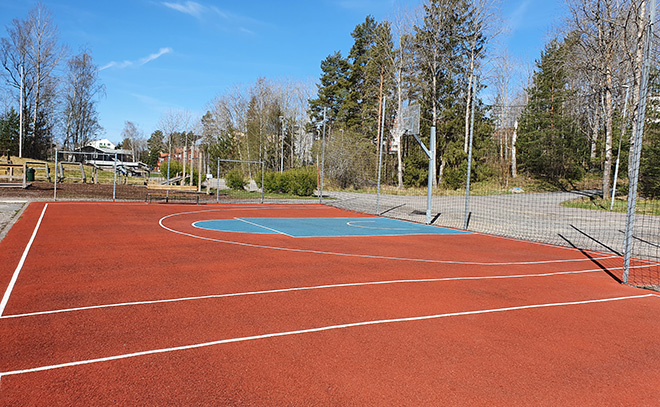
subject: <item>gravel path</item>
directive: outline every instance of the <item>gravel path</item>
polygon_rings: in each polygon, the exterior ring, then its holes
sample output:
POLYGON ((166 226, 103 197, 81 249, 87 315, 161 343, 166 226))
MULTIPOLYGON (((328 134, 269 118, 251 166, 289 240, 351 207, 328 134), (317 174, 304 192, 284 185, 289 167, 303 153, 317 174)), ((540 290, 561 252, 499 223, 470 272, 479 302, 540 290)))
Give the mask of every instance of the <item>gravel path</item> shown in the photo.
POLYGON ((4 199, 0 201, 0 240, 2 240, 9 230, 15 221, 19 218, 20 214, 27 204, 27 201, 18 200, 14 199, 4 199))

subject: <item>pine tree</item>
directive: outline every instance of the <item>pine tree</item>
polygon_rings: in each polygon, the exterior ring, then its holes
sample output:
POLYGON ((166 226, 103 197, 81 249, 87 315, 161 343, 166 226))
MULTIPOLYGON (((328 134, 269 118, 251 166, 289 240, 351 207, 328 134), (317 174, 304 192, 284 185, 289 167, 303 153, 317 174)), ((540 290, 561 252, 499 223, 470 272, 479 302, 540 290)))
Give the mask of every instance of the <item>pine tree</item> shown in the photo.
POLYGON ((331 55, 321 62, 322 73, 318 87, 317 98, 313 99, 309 101, 309 106, 312 123, 317 124, 323 120, 323 109, 327 108, 326 116, 330 124, 337 120, 341 120, 340 114, 346 99, 348 92, 348 78, 350 66, 347 60, 341 56, 339 51, 331 55))
POLYGON ((156 129, 152 134, 148 140, 147 139, 148 153, 146 164, 154 167, 158 164, 158 160, 161 152, 165 150, 164 136, 162 131, 156 129))
POLYGON ((348 76, 348 93, 342 108, 342 112, 347 128, 364 133, 369 133, 366 137, 373 135, 376 119, 371 116, 370 111, 377 112, 377 102, 373 97, 372 89, 374 85, 369 79, 369 72, 371 55, 371 49, 376 45, 376 30, 378 25, 372 16, 367 16, 365 22, 355 27, 351 35, 355 40, 348 56, 348 60, 350 64, 350 72, 348 76))
POLYGON ((18 156, 19 120, 19 114, 12 107, 10 110, 6 111, 4 115, 0 117, 0 157, 7 153, 12 156, 18 156))
POLYGON ((517 145, 519 153, 518 160, 520 166, 532 176, 555 183, 579 180, 584 172, 584 165, 587 159, 587 141, 574 124, 565 107, 566 100, 574 94, 568 87, 568 73, 564 64, 567 57, 570 44, 555 39, 548 44, 537 62, 538 71, 534 72, 532 86, 528 90, 529 102, 522 114, 521 123, 517 145))

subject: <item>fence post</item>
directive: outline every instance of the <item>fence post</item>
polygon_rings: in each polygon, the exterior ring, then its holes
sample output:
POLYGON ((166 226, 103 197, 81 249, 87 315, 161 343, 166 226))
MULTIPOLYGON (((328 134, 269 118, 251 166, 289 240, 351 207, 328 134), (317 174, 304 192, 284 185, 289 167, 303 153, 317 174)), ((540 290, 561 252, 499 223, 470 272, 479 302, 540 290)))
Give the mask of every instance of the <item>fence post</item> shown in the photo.
POLYGON ((322 149, 321 172, 320 186, 319 197, 319 203, 323 204, 323 193, 324 175, 324 171, 325 149, 325 144, 326 122, 326 108, 324 108, 323 121, 322 144, 322 149))
POLYGON ((651 0, 651 6, 649 22, 644 47, 644 57, 640 87, 639 103, 637 112, 635 133, 633 137, 633 146, 631 146, 632 156, 630 161, 631 171, 629 175, 629 182, 628 205, 626 219, 626 225, 624 245, 624 271, 622 280, 624 284, 628 284, 629 278, 630 263, 632 254, 632 243, 634 227, 638 181, 645 117, 650 67, 651 60, 650 56, 653 33, 653 28, 656 12, 656 0, 651 0))
POLYGON ((378 169, 377 192, 376 215, 380 215, 379 205, 380 195, 381 176, 382 170, 382 154, 384 138, 385 118, 385 110, 386 100, 387 99, 383 98, 382 109, 382 119, 380 136, 379 145, 379 160, 378 169))
POLYGON ((54 195, 53 200, 56 201, 57 199, 57 193, 58 173, 58 150, 56 147, 55 152, 55 168, 54 187, 54 195))
POLYGON ((431 224, 432 201, 433 181, 433 177, 435 162, 434 158, 435 154, 436 146, 436 129, 433 125, 430 130, 429 162, 428 171, 427 199, 426 220, 426 224, 431 224))
POLYGON ((465 206, 464 225, 464 229, 467 230, 469 221, 469 209, 470 193, 471 171, 471 165, 473 149, 474 114, 475 104, 476 96, 475 98, 476 90, 476 77, 473 86, 471 108, 469 139, 468 161, 467 170, 466 191, 465 206))
POLYGON ((114 171, 113 190, 113 201, 114 203, 116 198, 116 194, 117 174, 117 155, 115 152, 114 167, 114 171))

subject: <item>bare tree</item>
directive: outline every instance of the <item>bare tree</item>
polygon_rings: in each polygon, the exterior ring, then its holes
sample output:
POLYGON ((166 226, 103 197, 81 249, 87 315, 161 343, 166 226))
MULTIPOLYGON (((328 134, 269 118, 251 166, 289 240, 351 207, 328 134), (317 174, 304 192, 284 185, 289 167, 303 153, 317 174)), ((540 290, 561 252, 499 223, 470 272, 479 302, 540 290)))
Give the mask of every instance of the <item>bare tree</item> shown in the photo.
POLYGON ((411 65, 413 58, 413 30, 419 14, 419 9, 410 10, 404 9, 397 13, 392 24, 395 44, 395 50, 392 54, 393 59, 391 65, 394 72, 394 85, 396 109, 396 117, 395 124, 391 133, 394 143, 398 146, 397 151, 397 181, 399 190, 403 188, 403 162, 402 157, 403 149, 402 138, 405 132, 403 121, 403 107, 404 97, 410 101, 405 88, 406 78, 405 71, 407 66, 411 65))
POLYGON ((467 71, 467 90, 465 116, 464 152, 468 153, 468 147, 470 115, 472 92, 475 76, 479 74, 481 70, 481 62, 484 58, 488 43, 503 31, 498 17, 496 11, 501 0, 474 0, 470 2, 471 30, 465 39, 469 63, 467 71))
MULTIPOLYGON (((600 94, 604 120, 605 134, 605 146, 603 168, 602 190, 604 199, 610 195, 613 156, 612 152, 614 107, 613 95, 615 84, 615 73, 618 69, 625 55, 625 27, 631 11, 631 3, 627 1, 615 0, 567 0, 570 15, 569 27, 578 35, 576 43, 581 50, 583 55, 585 68, 592 73, 591 77, 594 82, 592 89, 600 94)), ((595 125, 598 117, 594 116, 595 125)))
MULTIPOLYGON (((66 49, 59 44, 59 36, 57 28, 52 21, 50 13, 41 2, 28 13, 28 18, 26 22, 28 35, 26 44, 27 54, 27 60, 31 68, 32 78, 32 87, 34 91, 32 117, 32 129, 35 134, 39 132, 47 133, 52 126, 54 119, 47 114, 53 112, 53 107, 57 83, 54 72, 60 61, 66 55, 66 49), (44 124, 38 125, 39 116, 43 114, 44 124)), ((41 134, 40 137, 48 138, 49 134, 41 134)))
POLYGON ((67 63, 67 74, 64 85, 64 113, 65 117, 64 140, 64 145, 69 148, 75 148, 84 146, 96 136, 102 129, 98 121, 98 114, 96 108, 97 99, 105 94, 104 86, 98 83, 98 68, 93 62, 90 53, 86 50, 70 59, 67 63))
POLYGON ((26 137, 25 147, 27 154, 36 158, 45 158, 46 150, 50 147, 51 131, 55 123, 54 117, 57 80, 54 71, 67 51, 59 43, 58 32, 56 27, 53 23, 49 12, 42 3, 38 3, 36 7, 30 10, 26 20, 13 20, 11 24, 7 29, 9 37, 3 38, 1 44, 2 64, 7 74, 9 85, 18 92, 20 99, 24 101, 24 109, 19 109, 22 117, 24 112, 31 114, 31 127, 25 126, 27 120, 21 122, 21 134, 25 133, 26 137))
POLYGON ((122 139, 122 148, 131 150, 134 161, 140 161, 142 156, 147 149, 147 142, 143 131, 134 123, 130 121, 126 121, 124 124, 124 128, 121 133, 122 139))
POLYGON ((499 139, 500 165, 502 172, 502 177, 507 181, 510 167, 510 173, 513 178, 517 177, 516 166, 516 150, 515 145, 517 133, 518 120, 523 108, 523 102, 520 97, 514 98, 512 81, 516 65, 507 50, 503 50, 501 54, 494 60, 494 66, 492 80, 496 93, 496 102, 493 111, 494 115, 495 133, 495 137, 499 139))
POLYGON ((170 169, 170 163, 173 148, 176 148, 176 141, 175 139, 176 133, 181 132, 187 124, 188 118, 187 120, 186 115, 183 111, 171 110, 167 110, 161 118, 158 126, 164 135, 168 149, 168 153, 167 174, 168 178, 171 178, 170 169))

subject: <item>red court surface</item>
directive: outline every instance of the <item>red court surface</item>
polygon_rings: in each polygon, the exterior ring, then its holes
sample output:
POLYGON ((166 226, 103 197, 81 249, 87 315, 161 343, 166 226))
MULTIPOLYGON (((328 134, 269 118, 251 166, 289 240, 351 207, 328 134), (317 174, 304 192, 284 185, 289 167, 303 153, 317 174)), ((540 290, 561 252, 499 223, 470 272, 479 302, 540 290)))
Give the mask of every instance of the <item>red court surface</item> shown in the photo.
POLYGON ((660 297, 655 293, 621 285, 609 274, 620 275, 621 260, 612 256, 478 234, 446 235, 300 238, 207 230, 192 227, 196 221, 241 218, 368 217, 320 205, 179 205, 57 202, 31 204, 0 245, 0 381, 0 406, 48 405, 407 406, 476 405, 594 406, 613 405, 658 406, 660 402, 660 297))

